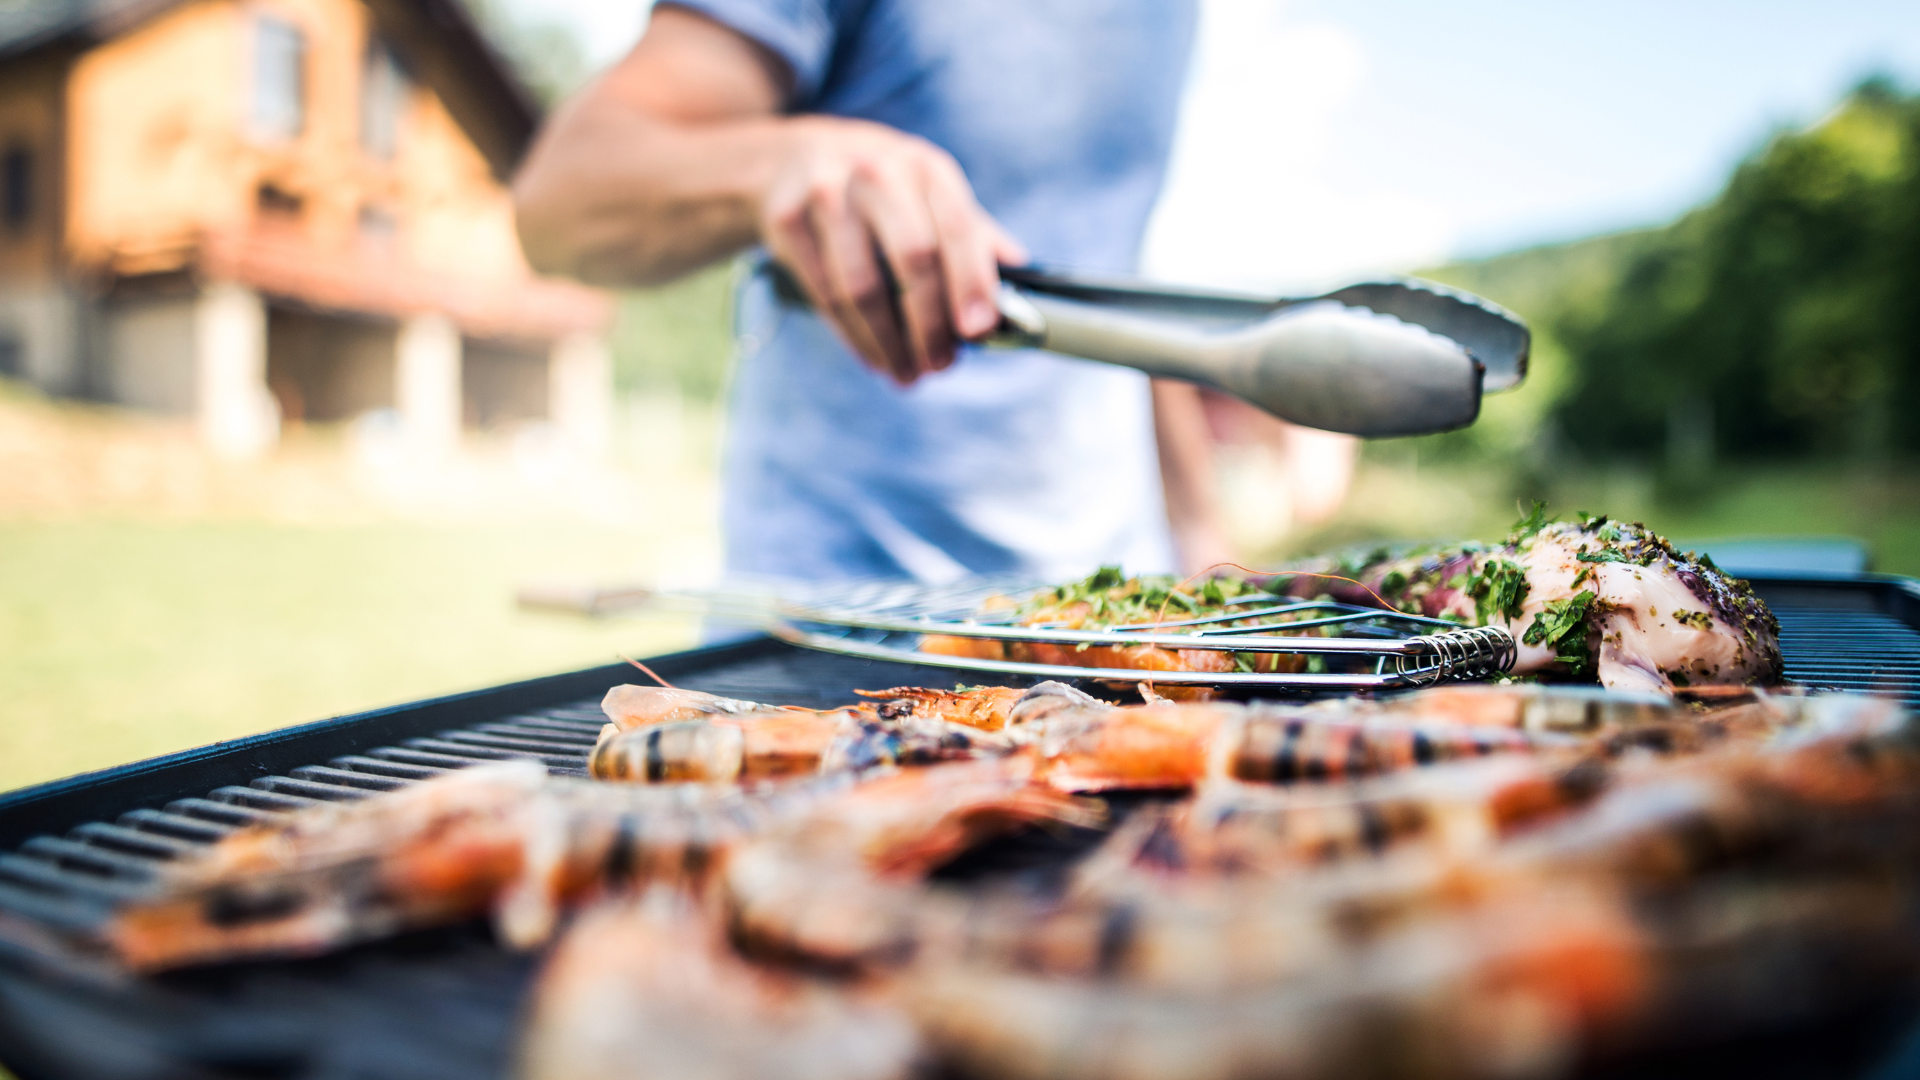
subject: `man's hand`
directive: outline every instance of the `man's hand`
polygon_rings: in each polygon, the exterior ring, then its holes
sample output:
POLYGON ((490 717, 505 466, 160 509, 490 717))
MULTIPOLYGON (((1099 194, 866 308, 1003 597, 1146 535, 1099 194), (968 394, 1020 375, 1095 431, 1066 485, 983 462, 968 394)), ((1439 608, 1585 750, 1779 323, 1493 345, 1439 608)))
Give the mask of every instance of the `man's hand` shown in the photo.
POLYGON ((656 6, 647 33, 631 54, 559 111, 537 140, 514 186, 523 249, 535 268, 611 285, 651 284, 670 279, 759 241, 797 276, 820 312, 869 366, 904 385, 951 364, 959 341, 984 335, 996 327, 997 263, 1025 263, 1027 255, 982 209, 952 156, 923 140, 874 123, 832 117, 783 115, 792 75, 776 56, 725 26, 682 8, 656 6))
POLYGON ((960 168, 946 152, 921 139, 874 123, 827 117, 803 117, 786 123, 791 150, 774 174, 761 206, 760 236, 772 255, 796 274, 815 305, 868 365, 903 385, 952 364, 959 341, 984 336, 997 326, 997 264, 1026 262, 1026 253, 978 204, 960 168))

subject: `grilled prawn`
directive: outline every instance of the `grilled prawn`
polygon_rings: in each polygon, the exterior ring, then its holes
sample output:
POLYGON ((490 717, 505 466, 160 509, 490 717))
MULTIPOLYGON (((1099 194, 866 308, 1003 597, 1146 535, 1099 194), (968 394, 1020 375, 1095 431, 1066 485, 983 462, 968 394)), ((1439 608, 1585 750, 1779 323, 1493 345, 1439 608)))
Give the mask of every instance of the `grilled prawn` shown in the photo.
POLYGON ((936 719, 992 731, 1002 730, 1009 724, 1011 709, 1024 692, 1016 688, 983 686, 959 690, 946 690, 915 687, 900 687, 879 691, 855 690, 856 694, 876 701, 878 714, 884 719, 936 719))
POLYGON ((519 1053, 519 1076, 526 1080, 628 1080, 741 1077, 775 1080, 886 1080, 907 1075, 917 1053, 917 1035, 910 1021, 898 1010, 856 992, 747 963, 730 949, 722 928, 678 892, 657 890, 589 910, 568 932, 539 976, 519 1053))
POLYGON ((911 948, 914 909, 925 893, 925 874, 984 840, 1027 827, 1090 828, 1104 821, 1102 808, 1036 784, 1029 758, 1012 757, 901 771, 851 787, 838 797, 823 800, 761 839, 734 850, 725 867, 722 894, 738 936, 756 948, 836 965, 861 965, 911 948))
POLYGON ((1033 718, 1010 729, 1027 742, 1045 781, 1061 791, 1096 792, 1132 789, 1180 790, 1190 788, 1211 775, 1275 783, 1353 778, 1459 758, 1528 750, 1565 741, 1548 734, 1450 724, 1412 724, 1333 710, 1216 703, 1165 704, 1115 708, 1057 683, 1042 683, 1030 690, 1014 708, 1013 716, 1033 718))
POLYGON ((1635 905, 1621 890, 1590 882, 1543 885, 1454 909, 1426 912, 1371 942, 1313 957, 1286 977, 1253 986, 1163 986, 1116 979, 1063 978, 995 965, 949 964, 920 970, 902 984, 909 1007, 936 1053, 963 1076, 1048 1080, 1183 1080, 1248 1076, 1530 1077, 1567 1075, 1584 1059, 1705 1040, 1842 1011, 1900 988, 1920 969, 1909 908, 1918 897, 1906 884, 1844 877, 1830 881, 1777 884, 1726 882, 1653 909, 1635 905))
MULTIPOLYGON (((1912 863, 1920 814, 1920 744, 1892 708, 1852 699, 1815 699, 1807 725, 1778 750, 1736 744, 1691 757, 1623 761, 1612 778, 1564 773, 1545 790, 1521 781, 1526 762, 1482 762, 1366 783, 1375 806, 1397 786, 1480 771, 1489 800, 1456 802, 1504 834, 1460 844, 1397 844, 1384 857, 1305 872, 1218 877, 1219 865, 1162 867, 1162 872, 1082 885, 1082 894, 1038 916, 1006 903, 959 945, 928 950, 902 987, 933 1047, 965 1075, 1066 1078, 1396 1074, 1487 1076, 1561 1074, 1586 1057, 1691 1041, 1846 1007, 1904 985, 1920 968, 1912 863), (1795 993, 1781 993, 1780 973, 1791 973, 1795 993)), ((1313 855, 1320 845, 1298 827, 1340 822, 1284 792, 1246 792, 1256 800, 1272 797, 1261 833, 1287 856, 1313 855)), ((1202 853, 1164 819, 1136 831, 1126 861, 1202 853)), ((1184 825, 1210 833, 1238 816, 1212 814, 1184 825)))
POLYGON ((105 937, 132 968, 150 970, 245 957, 312 954, 406 930, 494 914, 507 940, 530 945, 545 938, 561 908, 599 890, 661 881, 699 888, 730 846, 806 801, 836 792, 845 782, 826 779, 758 796, 704 784, 640 788, 547 777, 539 763, 521 760, 482 765, 356 802, 326 805, 294 814, 285 821, 237 831, 164 875, 155 891, 115 912, 105 937))
POLYGON ((938 719, 883 719, 864 708, 824 711, 799 710, 764 712, 706 720, 675 721, 604 733, 590 755, 589 770, 594 778, 648 782, 695 781, 728 783, 867 769, 887 765, 917 765, 1004 752, 1008 744, 991 732, 938 719))

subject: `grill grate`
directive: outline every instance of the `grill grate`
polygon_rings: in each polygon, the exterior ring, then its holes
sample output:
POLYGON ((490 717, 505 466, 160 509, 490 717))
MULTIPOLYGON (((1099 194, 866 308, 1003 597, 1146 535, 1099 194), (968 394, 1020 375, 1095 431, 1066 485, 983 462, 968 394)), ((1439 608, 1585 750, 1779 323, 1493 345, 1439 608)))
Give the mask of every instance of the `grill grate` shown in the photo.
POLYGON ((1886 694, 1899 698, 1909 708, 1920 709, 1920 630, 1887 614, 1873 612, 1809 610, 1786 608, 1777 610, 1787 679, 1811 687, 1886 694))
MULTIPOLYGON (((132 982, 113 981, 33 944, 36 926, 68 931, 92 926, 113 904, 147 887, 158 868, 240 827, 324 802, 358 799, 485 761, 532 756, 557 774, 580 775, 603 721, 597 694, 631 675, 624 667, 565 677, 565 690, 501 709, 510 687, 451 702, 411 705, 395 712, 442 719, 415 721, 408 735, 280 760, 279 772, 224 786, 248 772, 235 762, 199 786, 168 788, 182 797, 131 795, 60 822, 37 817, 31 830, 0 806, 0 825, 22 843, 0 855, 0 1059, 24 1080, 76 1077, 127 1080, 247 1076, 330 1080, 335 1077, 472 1078, 504 1074, 514 1017, 535 960, 503 952, 478 925, 414 934, 308 961, 228 965, 132 982)), ((1871 594, 1862 583, 1755 583, 1780 618, 1787 676, 1808 686, 1889 693, 1920 709, 1920 603, 1909 585, 1876 580, 1871 594)), ((858 660, 761 642, 694 653, 652 664, 682 686, 753 700, 822 707, 845 703, 852 688, 912 684, 950 686, 967 673, 858 660)), ((345 723, 370 728, 378 716, 345 723)))
POLYGON ((0 858, 0 910, 66 928, 81 928, 97 920, 112 903, 141 891, 155 876, 157 865, 200 849, 241 826, 273 820, 303 808, 328 802, 357 800, 477 763, 519 757, 534 757, 556 775, 586 776, 586 758, 605 720, 596 701, 590 700, 412 739, 367 751, 213 790, 206 797, 177 799, 158 809, 135 809, 113 821, 81 824, 62 837, 39 836, 0 858))

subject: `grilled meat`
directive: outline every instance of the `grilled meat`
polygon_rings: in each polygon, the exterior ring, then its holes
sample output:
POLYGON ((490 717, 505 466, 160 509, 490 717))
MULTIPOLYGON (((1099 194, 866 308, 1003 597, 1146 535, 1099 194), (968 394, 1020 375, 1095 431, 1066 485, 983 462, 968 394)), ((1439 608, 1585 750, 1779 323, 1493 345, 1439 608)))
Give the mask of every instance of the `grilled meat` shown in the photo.
POLYGON ((1328 594, 1349 604, 1378 605, 1469 625, 1497 625, 1512 632, 1520 645, 1515 673, 1557 673, 1597 679, 1610 690, 1667 692, 1694 687, 1774 685, 1783 677, 1777 621, 1745 582, 1729 577, 1704 556, 1679 552, 1643 525, 1587 516, 1579 522, 1543 522, 1538 509, 1499 547, 1468 544, 1398 557, 1383 556, 1343 570, 1351 583, 1309 572, 1286 586, 1297 596, 1328 594))

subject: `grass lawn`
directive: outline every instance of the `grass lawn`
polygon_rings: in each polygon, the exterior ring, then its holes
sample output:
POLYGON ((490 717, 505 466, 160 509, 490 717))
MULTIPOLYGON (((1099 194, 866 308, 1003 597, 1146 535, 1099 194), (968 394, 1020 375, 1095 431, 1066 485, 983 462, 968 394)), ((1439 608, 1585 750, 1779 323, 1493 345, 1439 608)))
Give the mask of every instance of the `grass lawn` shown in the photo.
POLYGON ((683 647, 694 639, 686 620, 600 622, 516 610, 513 589, 531 580, 616 581, 638 578, 645 542, 626 529, 573 522, 460 526, 394 523, 323 527, 257 522, 174 522, 86 519, 0 524, 0 790, 290 724, 548 673, 683 647))

